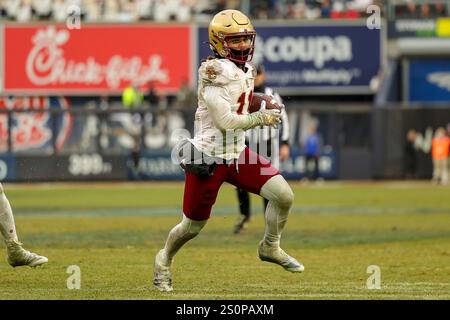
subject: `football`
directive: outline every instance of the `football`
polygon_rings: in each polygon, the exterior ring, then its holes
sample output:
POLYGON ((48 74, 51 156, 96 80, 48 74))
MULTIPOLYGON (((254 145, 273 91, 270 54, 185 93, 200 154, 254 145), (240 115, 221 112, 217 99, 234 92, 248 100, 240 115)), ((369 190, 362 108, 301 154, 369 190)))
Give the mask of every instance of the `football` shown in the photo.
POLYGON ((260 110, 260 107, 263 100, 266 101, 266 109, 277 109, 281 110, 282 107, 278 104, 277 100, 272 96, 262 93, 257 92, 255 93, 254 93, 250 102, 249 108, 248 111, 250 113, 256 112, 260 110))

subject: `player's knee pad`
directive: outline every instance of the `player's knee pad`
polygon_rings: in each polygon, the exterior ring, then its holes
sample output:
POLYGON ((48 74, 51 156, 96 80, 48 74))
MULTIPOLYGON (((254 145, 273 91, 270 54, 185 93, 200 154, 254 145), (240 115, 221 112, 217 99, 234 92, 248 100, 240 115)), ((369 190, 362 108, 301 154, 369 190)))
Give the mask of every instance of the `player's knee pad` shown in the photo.
POLYGON ((188 233, 193 235, 197 235, 206 224, 207 222, 207 220, 203 220, 199 221, 193 220, 183 215, 183 219, 181 223, 184 231, 188 233))
POLYGON ((289 208, 292 206, 294 199, 294 195, 292 190, 288 184, 287 181, 282 188, 281 187, 280 192, 278 197, 277 204, 281 207, 285 208, 289 208))
POLYGON ((292 190, 288 184, 287 187, 284 193, 282 194, 281 201, 283 205, 283 206, 290 207, 293 205, 294 199, 294 195, 292 190))
POLYGON ((273 177, 265 184, 261 190, 261 196, 272 202, 278 206, 284 208, 290 208, 292 205, 294 200, 294 196, 293 192, 291 188, 287 182, 281 175, 278 175, 273 177))

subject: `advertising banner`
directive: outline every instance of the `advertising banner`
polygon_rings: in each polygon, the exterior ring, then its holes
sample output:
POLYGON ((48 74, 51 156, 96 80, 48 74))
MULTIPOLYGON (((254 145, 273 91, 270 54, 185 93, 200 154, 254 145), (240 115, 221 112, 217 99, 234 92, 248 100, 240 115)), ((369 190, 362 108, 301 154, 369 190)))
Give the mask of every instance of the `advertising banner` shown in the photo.
MULTIPOLYGON (((345 24, 327 25, 266 26, 256 26, 257 37, 254 61, 263 63, 266 71, 266 85, 275 89, 282 94, 334 94, 338 93, 347 94, 370 93, 370 82, 379 73, 381 56, 381 37, 380 30, 370 30, 365 25, 351 25, 345 24)), ((198 28, 198 53, 199 61, 212 54, 208 44, 208 36, 207 27, 198 28)))
POLYGON ((0 158, 0 182, 5 181, 15 181, 16 179, 16 164, 15 157, 12 155, 1 155, 0 158))
POLYGON ((409 69, 407 101, 414 102, 437 102, 435 103, 450 102, 450 60, 446 60, 411 60, 409 64, 409 69))
MULTIPOLYGON (((144 154, 140 159, 137 167, 133 166, 133 161, 130 157, 127 162, 129 180, 184 180, 184 173, 180 166, 172 161, 170 150, 166 152, 150 153, 144 154)), ((309 164, 306 160, 306 155, 298 149, 293 148, 291 153, 290 158, 280 164, 280 171, 286 179, 293 180, 299 180, 306 177, 308 173, 314 171, 313 167, 308 170, 308 166, 314 165, 311 161, 309 164)), ((329 151, 320 155, 318 163, 319 167, 319 177, 326 179, 333 179, 337 178, 337 169, 336 156, 334 151, 329 151)))
POLYGON ((441 17, 439 18, 413 18, 390 20, 388 23, 388 34, 389 38, 411 38, 409 37, 418 38, 441 37, 443 38, 450 37, 450 17, 441 17))
POLYGON ((191 29, 189 25, 168 25, 83 25, 81 29, 70 30, 62 26, 47 25, 25 26, 10 25, 4 27, 4 57, 3 88, 6 93, 61 94, 87 94, 99 95, 103 93, 120 93, 127 85, 135 85, 145 88, 151 82, 157 89, 167 92, 176 92, 184 81, 191 81, 191 29))
POLYGON ((131 158, 128 158, 127 162, 128 174, 129 179, 134 180, 184 180, 184 172, 179 165, 173 162, 171 156, 171 151, 154 151, 144 153, 140 158, 137 167, 136 166, 131 158))
MULTIPOLYGON (((285 178, 289 180, 299 180, 308 177, 308 172, 314 171, 314 162, 306 162, 306 155, 302 152, 297 149, 293 149, 289 158, 285 161, 280 164, 280 171, 285 178)), ((337 179, 337 170, 336 155, 334 151, 330 151, 322 153, 319 157, 318 164, 319 168, 318 172, 319 174, 318 178, 329 179, 337 179)))
POLYGON ((20 153, 45 153, 49 154, 54 151, 60 151, 64 146, 72 130, 73 118, 69 112, 62 112, 69 109, 69 104, 67 100, 61 97, 47 97, 38 96, 34 97, 0 97, 0 111, 5 111, 0 113, 0 154, 11 152, 20 153), (18 111, 12 113, 8 116, 7 110, 14 111, 18 111), (52 114, 52 111, 62 110, 61 112, 52 114), (8 141, 10 133, 11 135, 10 141, 8 141))
POLYGON ((87 153, 85 154, 75 154, 49 157, 40 155, 32 156, 16 156, 16 177, 17 181, 71 181, 102 180, 127 180, 126 161, 126 156, 110 156, 93 153, 87 153))

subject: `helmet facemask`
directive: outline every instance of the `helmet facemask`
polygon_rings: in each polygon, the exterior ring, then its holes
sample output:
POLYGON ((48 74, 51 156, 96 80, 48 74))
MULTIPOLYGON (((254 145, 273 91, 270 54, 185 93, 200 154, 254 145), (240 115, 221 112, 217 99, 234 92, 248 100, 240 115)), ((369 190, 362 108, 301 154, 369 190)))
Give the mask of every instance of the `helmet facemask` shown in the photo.
POLYGON ((246 32, 232 33, 224 35, 218 35, 217 38, 222 44, 222 48, 221 52, 217 52, 217 54, 223 57, 235 62, 239 64, 244 64, 252 60, 254 52, 256 35, 256 31, 244 31, 246 32), (244 50, 233 49, 229 45, 230 39, 237 38, 241 37, 249 37, 249 46, 244 50))

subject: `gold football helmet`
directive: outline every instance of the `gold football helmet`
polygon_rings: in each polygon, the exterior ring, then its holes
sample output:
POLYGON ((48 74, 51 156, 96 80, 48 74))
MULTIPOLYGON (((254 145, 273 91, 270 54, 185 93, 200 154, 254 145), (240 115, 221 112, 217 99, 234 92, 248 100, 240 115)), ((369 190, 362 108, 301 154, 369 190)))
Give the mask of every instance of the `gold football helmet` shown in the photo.
POLYGON ((252 60, 254 51, 256 32, 248 17, 238 10, 230 10, 224 10, 216 14, 211 21, 208 28, 209 36, 209 41, 211 49, 215 52, 215 54, 221 57, 226 58, 241 64, 252 60), (229 47, 227 42, 230 38, 234 38, 236 37, 248 37, 249 41, 249 46, 243 50, 236 50, 229 47))

